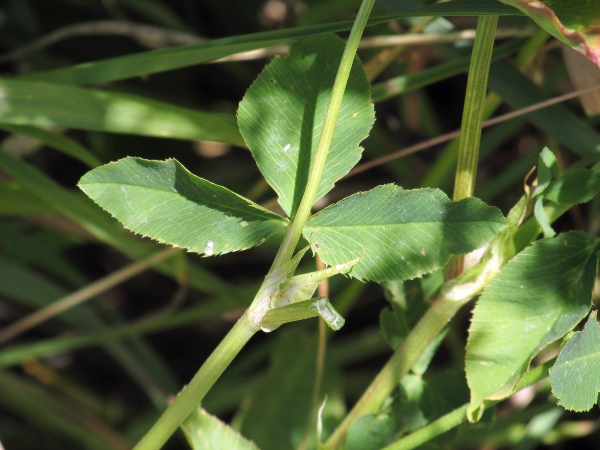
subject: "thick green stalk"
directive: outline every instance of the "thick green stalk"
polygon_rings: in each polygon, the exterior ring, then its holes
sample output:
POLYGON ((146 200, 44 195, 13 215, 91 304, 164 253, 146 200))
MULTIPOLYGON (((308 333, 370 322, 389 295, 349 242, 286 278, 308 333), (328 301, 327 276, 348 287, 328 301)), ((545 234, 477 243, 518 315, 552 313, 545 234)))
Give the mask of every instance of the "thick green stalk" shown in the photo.
POLYGON ((198 405, 208 391, 247 342, 260 328, 260 321, 270 308, 274 286, 278 286, 278 280, 285 266, 290 260, 296 247, 315 200, 316 194, 325 165, 335 126, 350 72, 362 34, 375 0, 363 0, 361 7, 353 26, 333 85, 331 98, 319 143, 307 182, 307 186, 296 214, 285 236, 269 272, 250 307, 202 366, 191 381, 137 445, 133 450, 158 450, 198 405))

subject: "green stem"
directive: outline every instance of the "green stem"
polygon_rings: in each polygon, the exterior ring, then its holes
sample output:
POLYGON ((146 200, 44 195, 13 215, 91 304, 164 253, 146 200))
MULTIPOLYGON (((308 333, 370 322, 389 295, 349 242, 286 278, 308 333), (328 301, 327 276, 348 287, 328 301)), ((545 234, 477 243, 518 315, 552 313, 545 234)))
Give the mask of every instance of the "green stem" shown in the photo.
POLYGON ((310 214, 311 209, 314 204, 317 191, 321 179, 334 131, 350 72, 361 37, 375 0, 363 0, 346 45, 332 90, 331 98, 324 123, 322 132, 308 179, 306 188, 299 206, 292 223, 285 236, 279 251, 273 263, 273 270, 290 259, 298 242, 305 224, 310 214))
POLYGON ((161 416, 158 420, 134 448, 134 450, 155 450, 161 448, 182 423, 198 406, 202 399, 243 347, 256 332, 256 328, 252 326, 245 313, 244 314, 208 358, 190 382, 161 416))
POLYGON ((374 413, 378 411, 397 385, 399 380, 409 371, 429 345, 468 299, 459 301, 451 300, 442 297, 431 306, 376 377, 353 408, 326 442, 326 446, 331 449, 342 448, 346 434, 354 421, 365 414, 374 413))

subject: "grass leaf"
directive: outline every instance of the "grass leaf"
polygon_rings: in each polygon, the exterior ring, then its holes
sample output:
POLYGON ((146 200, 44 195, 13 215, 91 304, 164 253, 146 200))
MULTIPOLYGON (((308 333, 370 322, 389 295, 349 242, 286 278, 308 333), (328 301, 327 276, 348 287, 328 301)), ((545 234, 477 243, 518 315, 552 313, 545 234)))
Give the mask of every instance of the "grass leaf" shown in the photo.
MULTIPOLYGON (((21 77, 23 79, 33 79, 81 85, 103 83, 172 70, 211 61, 238 53, 288 43, 301 38, 325 33, 349 31, 354 21, 343 21, 289 29, 272 31, 229 37, 172 48, 154 50, 93 62, 89 62, 65 68, 28 74, 21 77)), ((452 2, 416 7, 409 3, 400 6, 396 5, 394 13, 384 16, 369 19, 368 26, 374 25, 405 17, 441 16, 506 15, 521 15, 520 11, 495 1, 483 0, 457 0, 452 2)))
POLYGON ((201 112, 134 95, 83 88, 75 86, 37 81, 9 80, 0 80, 0 91, 3 99, 0 109, 0 124, 29 125, 45 127, 52 126, 169 138, 215 141, 245 146, 232 116, 224 114, 201 112))

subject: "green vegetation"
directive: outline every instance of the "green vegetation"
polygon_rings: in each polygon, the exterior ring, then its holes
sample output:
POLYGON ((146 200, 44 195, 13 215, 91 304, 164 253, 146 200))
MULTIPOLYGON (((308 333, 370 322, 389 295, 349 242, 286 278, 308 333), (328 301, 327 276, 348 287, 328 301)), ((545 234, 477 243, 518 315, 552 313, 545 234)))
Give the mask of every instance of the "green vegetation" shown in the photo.
POLYGON ((597 350, 600 344, 593 294, 598 282, 600 159, 599 111, 588 105, 583 113, 573 97, 598 94, 600 39, 594 32, 600 10, 587 3, 578 9, 561 2, 458 0, 441 3, 401 2, 243 2, 235 5, 131 0, 106 1, 96 8, 77 2, 57 2, 47 19, 62 30, 42 37, 43 2, 11 0, 2 10, 6 20, 0 33, 7 73, 0 80, 0 128, 5 132, 0 151, 0 387, 0 439, 7 448, 155 449, 188 446, 195 449, 290 449, 535 448, 561 443, 594 449, 599 439, 591 425, 600 389, 597 350), (567 74, 586 70, 596 79, 575 94, 553 98, 570 86, 567 74), (590 60, 564 58, 557 48, 558 39, 582 52, 590 60))

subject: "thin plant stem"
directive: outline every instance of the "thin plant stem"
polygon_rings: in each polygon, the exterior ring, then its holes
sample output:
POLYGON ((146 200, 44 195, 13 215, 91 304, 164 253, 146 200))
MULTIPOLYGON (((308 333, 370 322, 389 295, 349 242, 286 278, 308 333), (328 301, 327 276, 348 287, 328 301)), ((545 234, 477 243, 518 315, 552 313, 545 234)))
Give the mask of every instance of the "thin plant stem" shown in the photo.
POLYGON ((260 328, 260 321, 270 309, 271 296, 266 293, 272 282, 272 275, 291 259, 315 200, 317 190, 325 165, 335 126, 350 72, 359 43, 375 0, 363 0, 346 45, 332 90, 331 98, 319 143, 300 205, 284 238, 269 272, 251 305, 199 370, 185 390, 180 394, 136 446, 133 450, 155 450, 160 448, 199 404, 208 391, 248 341, 260 328))
POLYGON ((158 252, 143 260, 129 265, 107 276, 88 285, 81 289, 58 300, 44 308, 37 311, 8 326, 0 332, 0 345, 54 317, 90 299, 135 276, 179 252, 179 248, 168 248, 158 252))
MULTIPOLYGON (((315 380, 309 413, 309 419, 306 432, 301 444, 297 450, 305 450, 308 446, 314 429, 314 420, 317 416, 319 405, 319 399, 321 391, 325 360, 327 343, 327 329, 325 321, 320 317, 318 321, 318 338, 316 358, 315 380)), ((328 279, 324 279, 319 285, 317 289, 319 297, 329 297, 329 284, 328 279)), ((324 270, 326 267, 318 255, 316 255, 316 270, 324 270)))

